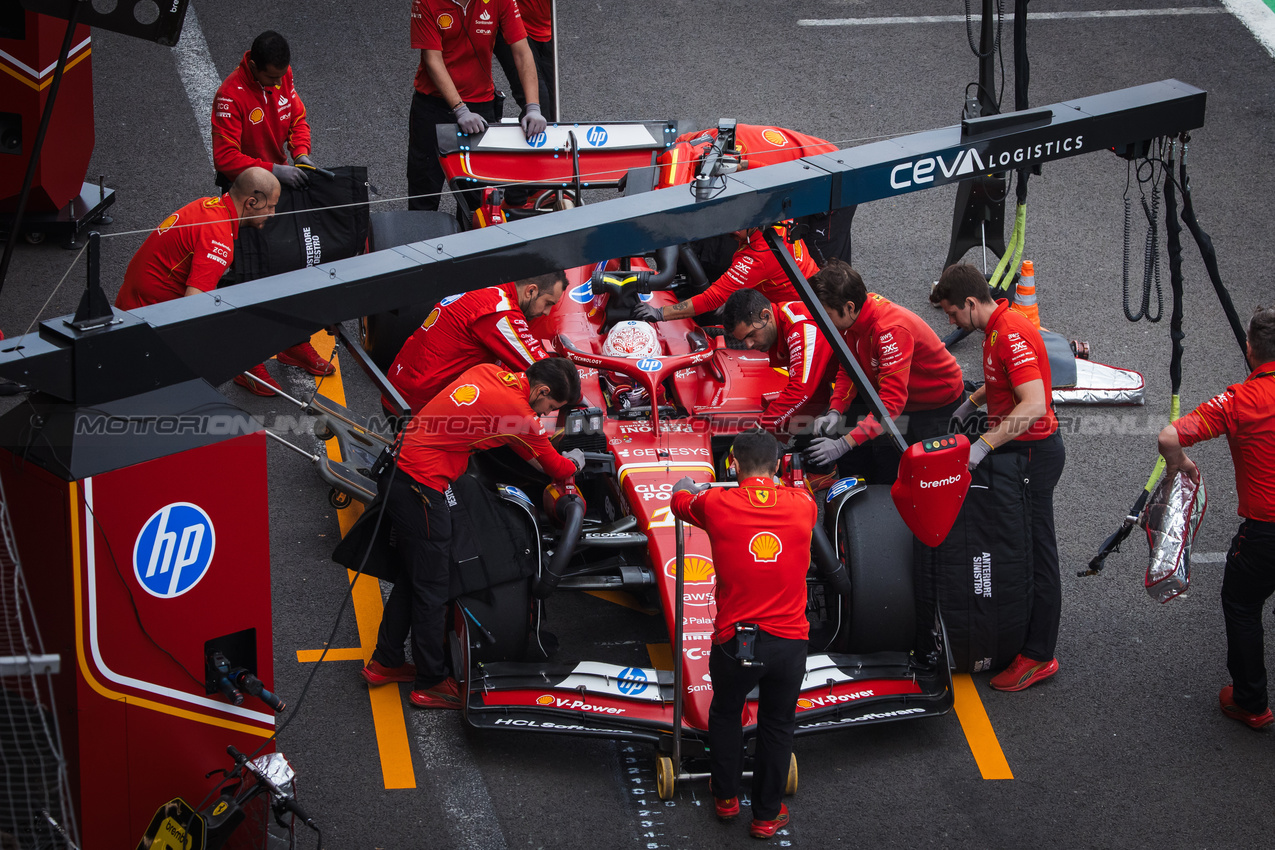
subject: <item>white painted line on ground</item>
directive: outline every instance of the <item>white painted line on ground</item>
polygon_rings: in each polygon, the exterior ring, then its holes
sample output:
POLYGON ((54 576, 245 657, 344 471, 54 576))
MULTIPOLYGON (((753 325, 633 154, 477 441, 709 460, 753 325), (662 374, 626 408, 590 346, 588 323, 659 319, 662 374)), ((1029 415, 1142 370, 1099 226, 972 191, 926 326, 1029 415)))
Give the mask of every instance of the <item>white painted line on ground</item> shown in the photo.
MULTIPOLYGON (((408 709, 410 722, 425 771, 418 778, 419 786, 423 786, 438 795, 434 800, 442 809, 441 828, 452 839, 450 846, 467 848, 471 850, 506 850, 507 846, 486 785, 480 772, 475 765, 460 726, 458 713, 444 710, 408 709)), ((445 846, 440 836, 435 834, 425 843, 429 846, 445 846)))
POLYGON ((188 6, 180 39, 174 50, 178 72, 195 116, 196 123, 211 166, 213 162, 211 135, 211 118, 214 99, 221 82, 192 3, 188 6))
POLYGON ((1275 12, 1261 0, 1222 0, 1223 5, 1252 32, 1257 40, 1271 56, 1275 57, 1275 12))
MULTIPOLYGON (((1172 7, 1157 9, 1100 10, 1065 12, 1028 12, 1028 19, 1032 21, 1051 20, 1145 17, 1226 14, 1228 9, 1214 7, 1172 7)), ((953 23, 964 23, 967 17, 960 15, 938 15, 933 16, 879 17, 822 19, 801 19, 797 21, 797 26, 854 26, 953 23)), ((1222 0, 1229 7, 1238 5, 1264 7, 1260 0, 1222 0)), ((1013 14, 1006 14, 1006 21, 1013 18, 1013 14)), ((1275 34, 1275 25, 1271 30, 1275 34)))

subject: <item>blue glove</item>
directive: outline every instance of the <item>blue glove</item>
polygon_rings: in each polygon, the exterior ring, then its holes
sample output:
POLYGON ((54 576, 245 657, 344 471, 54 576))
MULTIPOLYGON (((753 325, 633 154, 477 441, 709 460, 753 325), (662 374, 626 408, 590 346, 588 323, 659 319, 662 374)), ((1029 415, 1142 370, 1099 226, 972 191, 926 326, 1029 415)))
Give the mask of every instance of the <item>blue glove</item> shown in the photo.
POLYGON ((984 439, 981 437, 971 445, 969 464, 969 468, 972 472, 985 457, 993 451, 993 447, 984 439))
POLYGON ((527 103, 520 123, 526 138, 528 140, 545 131, 548 123, 541 113, 539 103, 527 103))
POLYGON ((811 434, 815 436, 832 435, 840 421, 840 414, 835 410, 829 410, 828 412, 814 419, 811 429, 811 434))
POLYGON ((487 129, 488 123, 483 117, 471 112, 466 103, 462 102, 452 110, 461 131, 467 134, 481 133, 487 129))
POLYGON ((653 306, 646 302, 639 302, 633 310, 631 315, 634 320, 649 322, 659 322, 664 320, 662 309, 653 306))
POLYGON ((849 438, 822 437, 813 441, 804 456, 808 462, 817 466, 831 466, 854 446, 854 442, 849 438))
POLYGON ((687 476, 680 479, 674 484, 672 492, 676 493, 680 491, 685 491, 690 492, 693 496, 709 488, 707 484, 698 484, 692 481, 691 477, 687 476))

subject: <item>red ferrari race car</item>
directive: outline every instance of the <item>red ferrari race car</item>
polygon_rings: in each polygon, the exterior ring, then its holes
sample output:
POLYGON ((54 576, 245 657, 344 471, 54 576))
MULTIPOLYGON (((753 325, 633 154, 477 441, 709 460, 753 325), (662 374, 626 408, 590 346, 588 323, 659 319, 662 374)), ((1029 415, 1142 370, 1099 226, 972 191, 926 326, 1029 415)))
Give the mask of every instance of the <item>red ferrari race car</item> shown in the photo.
MULTIPOLYGON (((464 516, 453 520, 458 530, 453 587, 452 665, 464 695, 464 719, 474 727, 562 733, 648 741, 657 747, 659 794, 667 800, 678 777, 691 776, 713 698, 708 665, 714 608, 715 567, 707 534, 695 527, 679 528, 669 509, 673 483, 684 476, 725 487, 728 446, 739 431, 755 426, 766 402, 787 382, 763 353, 730 348, 721 330, 686 319, 649 324, 629 320, 638 301, 669 305, 707 283, 692 249, 674 245, 651 257, 630 257, 568 270, 566 295, 530 328, 547 349, 570 358, 580 369, 583 403, 545 422, 563 449, 582 448, 589 462, 567 492, 553 486, 511 454, 480 454, 454 488, 464 516)), ((805 680, 798 704, 798 735, 948 712, 953 703, 949 657, 941 618, 917 627, 912 581, 913 539, 884 488, 845 478, 816 493, 822 507, 807 582, 811 640, 805 680)), ((552 229, 556 209, 581 206, 587 190, 644 191, 674 177, 711 192, 712 170, 739 164, 728 133, 693 148, 676 142, 676 125, 665 122, 555 126, 528 145, 517 126, 494 125, 479 137, 442 138, 443 163, 464 218, 476 225, 535 216, 552 229), (669 167, 690 149, 697 159, 694 168, 669 167)), ((457 220, 440 213, 390 213, 373 216, 371 248, 429 249, 429 240, 458 230, 457 220)), ((420 305, 364 321, 364 346, 383 370, 432 305, 420 305)), ((787 484, 806 487, 798 453, 788 452, 780 470, 787 484)), ((354 446, 338 414, 321 415, 323 427, 354 446)), ((756 703, 746 707, 746 736, 755 732, 756 703)), ((366 500, 373 490, 367 480, 349 493, 366 500)))

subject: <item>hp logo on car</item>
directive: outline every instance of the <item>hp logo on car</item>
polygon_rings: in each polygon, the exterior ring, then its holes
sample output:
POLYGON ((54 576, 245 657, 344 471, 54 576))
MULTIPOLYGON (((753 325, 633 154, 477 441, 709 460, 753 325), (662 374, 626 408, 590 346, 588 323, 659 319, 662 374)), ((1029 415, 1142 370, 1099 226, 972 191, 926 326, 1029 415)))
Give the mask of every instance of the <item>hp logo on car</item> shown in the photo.
POLYGON ((590 281, 576 287, 571 290, 569 294, 572 300, 581 304, 589 304, 594 298, 594 294, 592 290, 590 281))
POLYGON ((604 146, 608 139, 608 135, 607 131, 604 127, 595 125, 589 128, 586 134, 586 140, 592 146, 597 147, 604 146))
POLYGON ((167 505, 152 515, 144 525, 136 540, 133 553, 134 570, 139 583, 150 595, 162 598, 173 598, 188 592, 203 578, 211 564, 215 548, 215 533, 211 519, 203 509, 191 503, 181 502, 167 505))
POLYGON ((645 358, 637 361, 637 367, 644 372, 658 372, 662 367, 662 361, 654 358, 645 358))
POLYGON ((649 684, 643 669, 638 668, 624 668, 617 679, 617 687, 624 696, 635 696, 644 692, 649 684))
POLYGON ((544 131, 537 134, 528 140, 529 145, 534 148, 539 148, 545 145, 547 141, 547 135, 544 131))

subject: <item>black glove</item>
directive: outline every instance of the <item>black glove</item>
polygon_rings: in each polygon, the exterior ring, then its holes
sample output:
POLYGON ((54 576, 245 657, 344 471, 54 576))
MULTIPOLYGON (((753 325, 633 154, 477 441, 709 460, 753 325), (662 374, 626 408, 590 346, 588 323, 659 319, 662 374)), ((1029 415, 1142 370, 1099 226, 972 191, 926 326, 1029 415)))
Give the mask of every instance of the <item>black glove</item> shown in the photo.
POLYGON ((483 117, 472 112, 465 103, 461 102, 452 110, 461 131, 467 134, 481 133, 487 129, 488 123, 483 117))
POLYGON ((851 438, 821 437, 812 441, 804 456, 808 462, 821 467, 831 466, 855 445, 851 438))
POLYGON ((530 141, 535 136, 545 131, 548 123, 541 113, 539 103, 527 103, 520 123, 526 138, 530 141))
POLYGON ((309 178, 303 169, 288 165, 276 164, 272 166, 272 173, 279 181, 283 185, 298 189, 308 186, 309 178))
POLYGON ((632 311, 631 315, 634 320, 649 322, 659 322, 664 320, 662 309, 654 307, 648 303, 639 301, 632 311))

